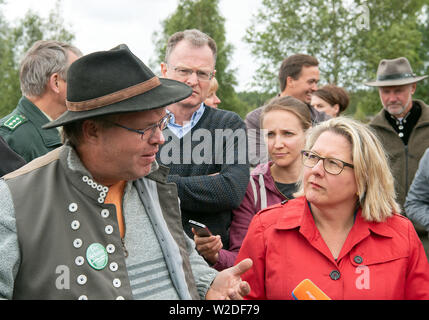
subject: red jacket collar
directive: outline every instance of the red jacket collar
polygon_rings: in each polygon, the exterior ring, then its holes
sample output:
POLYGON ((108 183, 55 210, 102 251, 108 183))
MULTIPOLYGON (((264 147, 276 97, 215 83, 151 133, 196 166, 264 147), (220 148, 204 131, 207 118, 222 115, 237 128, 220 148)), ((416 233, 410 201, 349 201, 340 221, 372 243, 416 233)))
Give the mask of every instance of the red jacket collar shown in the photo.
MULTIPOLYGON (((300 227, 300 232, 305 236, 312 237, 317 229, 307 201, 305 197, 301 197, 289 201, 283 207, 283 211, 276 225, 276 229, 281 230, 286 230, 300 227)), ((368 235, 370 231, 378 235, 386 237, 393 237, 394 233, 391 227, 387 224, 383 223, 365 221, 361 214, 361 208, 359 208, 356 216, 356 220, 352 229, 353 233, 356 233, 356 236, 361 235, 368 235)))

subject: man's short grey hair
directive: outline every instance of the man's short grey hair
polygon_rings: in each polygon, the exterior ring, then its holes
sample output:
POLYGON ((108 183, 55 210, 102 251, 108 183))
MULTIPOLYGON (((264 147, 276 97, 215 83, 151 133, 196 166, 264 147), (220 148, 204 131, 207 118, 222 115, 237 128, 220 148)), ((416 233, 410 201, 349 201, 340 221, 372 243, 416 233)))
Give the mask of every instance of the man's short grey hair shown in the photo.
POLYGON ((215 41, 211 37, 204 33, 196 29, 189 29, 191 30, 186 30, 174 33, 168 40, 165 57, 165 62, 168 63, 169 58, 176 45, 183 40, 187 41, 197 48, 207 45, 209 46, 213 53, 214 60, 216 63, 217 53, 217 46, 215 41))
POLYGON ((20 81, 22 94, 25 96, 40 96, 44 93, 45 89, 51 75, 57 72, 61 78, 66 80, 67 76, 67 72, 69 65, 69 52, 72 52, 79 57, 82 56, 82 52, 77 48, 68 44, 53 40, 41 40, 34 43, 32 47, 27 51, 20 65, 20 81))

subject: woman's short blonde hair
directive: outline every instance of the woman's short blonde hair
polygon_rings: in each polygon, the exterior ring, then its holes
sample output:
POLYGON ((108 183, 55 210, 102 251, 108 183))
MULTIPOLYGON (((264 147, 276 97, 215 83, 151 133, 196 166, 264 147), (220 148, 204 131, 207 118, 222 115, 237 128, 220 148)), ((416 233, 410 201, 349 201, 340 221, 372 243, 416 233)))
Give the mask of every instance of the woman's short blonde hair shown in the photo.
MULTIPOLYGON (((362 209, 362 215, 365 220, 380 222, 385 220, 395 212, 399 214, 400 208, 396 201, 396 196, 394 186, 394 180, 390 170, 386 154, 379 140, 367 125, 353 119, 342 116, 325 121, 307 131, 306 150, 311 150, 319 136, 324 132, 329 131, 345 137, 350 143, 352 147, 352 155, 355 177, 358 191, 359 203, 362 209)), ((302 183, 303 175, 300 176, 300 189, 296 195, 304 195, 302 183)))

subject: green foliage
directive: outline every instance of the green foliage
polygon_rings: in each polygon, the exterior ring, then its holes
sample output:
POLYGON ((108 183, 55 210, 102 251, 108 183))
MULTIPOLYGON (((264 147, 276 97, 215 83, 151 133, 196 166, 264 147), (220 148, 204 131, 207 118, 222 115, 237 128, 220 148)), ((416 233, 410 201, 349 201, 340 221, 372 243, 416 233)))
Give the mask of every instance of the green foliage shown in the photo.
POLYGON ((246 33, 244 40, 251 45, 252 53, 261 63, 256 76, 258 83, 262 83, 264 89, 274 92, 278 91, 277 74, 282 61, 286 57, 298 53, 304 53, 316 56, 321 62, 320 68, 327 82, 336 83, 342 83, 347 82, 350 65, 347 63, 353 49, 345 40, 354 34, 355 25, 351 17, 356 13, 356 9, 345 7, 343 1, 335 0, 287 0, 263 0, 263 6, 253 20, 246 33))
POLYGON ((162 22, 162 31, 154 33, 153 38, 156 44, 156 52, 157 60, 151 62, 152 68, 156 70, 164 59, 166 46, 168 38, 176 32, 188 29, 197 29, 207 34, 216 41, 218 52, 216 64, 216 78, 219 83, 219 88, 217 94, 221 100, 220 108, 234 111, 241 115, 245 114, 248 107, 245 103, 239 100, 236 94, 233 86, 237 84, 235 75, 236 71, 229 68, 229 63, 233 50, 232 45, 226 43, 225 30, 225 19, 219 12, 219 0, 180 0, 175 12, 162 22))
MULTIPOLYGON (((18 101, 21 96, 19 80, 19 64, 23 55, 32 45, 35 41, 45 39, 57 40, 69 43, 74 39, 74 35, 64 26, 64 21, 61 16, 61 1, 58 0, 54 9, 52 10, 47 18, 43 18, 39 16, 34 12, 30 10, 26 12, 23 18, 19 19, 16 24, 12 26, 5 20, 0 11, 0 117, 2 117, 15 108, 18 101)), ((0 0, 0 10, 3 1, 0 0)))
MULTIPOLYGON (((427 74, 429 57, 428 15, 423 13, 429 0, 394 0, 388 1, 364 0, 263 0, 263 6, 254 17, 244 39, 251 45, 251 51, 261 64, 254 79, 266 91, 278 91, 277 76, 279 66, 285 57, 298 53, 306 53, 317 57, 320 62, 321 83, 334 83, 344 87, 351 93, 356 92, 360 94, 351 94, 351 109, 356 111, 355 117, 367 118, 379 110, 380 106, 377 89, 364 87, 363 82, 374 79, 379 62, 383 58, 390 59, 404 56, 408 58, 416 74, 427 74), (368 24, 359 24, 365 18, 368 24)), ((427 96, 420 87, 415 97, 427 96)))
POLYGON ((249 106, 248 112, 257 108, 265 104, 272 98, 273 98, 273 94, 268 92, 269 93, 263 93, 256 91, 252 91, 248 92, 240 92, 237 94, 239 99, 244 102, 249 106))

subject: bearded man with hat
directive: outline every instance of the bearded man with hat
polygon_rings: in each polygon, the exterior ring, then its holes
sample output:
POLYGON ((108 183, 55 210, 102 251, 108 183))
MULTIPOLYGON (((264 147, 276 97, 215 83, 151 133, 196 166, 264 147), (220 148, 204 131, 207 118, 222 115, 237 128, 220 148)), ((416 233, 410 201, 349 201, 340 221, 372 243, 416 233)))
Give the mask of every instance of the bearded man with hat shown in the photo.
POLYGON ((252 264, 251 260, 219 273, 207 265, 194 249, 194 242, 183 232, 176 186, 167 182, 168 169, 157 164, 155 156, 164 140, 162 132, 170 119, 164 107, 186 98, 193 92, 188 86, 178 81, 159 78, 123 44, 111 50, 92 53, 79 59, 70 66, 67 78, 67 111, 57 119, 47 124, 43 128, 63 127, 65 142, 63 146, 31 162, 0 179, 0 297, 11 299, 238 299, 247 294, 251 288, 239 278, 252 264))
MULTIPOLYGON (((408 60, 404 57, 393 59, 384 59, 379 63, 376 81, 364 83, 369 86, 378 87, 380 97, 383 108, 369 124, 380 139, 389 157, 392 172, 395 179, 395 187, 397 194, 397 201, 404 208, 406 196, 418 168, 419 162, 425 151, 429 146, 429 108, 423 101, 411 99, 416 90, 417 83, 428 76, 415 76, 408 60)), ((426 252, 429 258, 429 247, 428 234, 422 226, 415 223, 416 230, 425 247, 426 252)))

